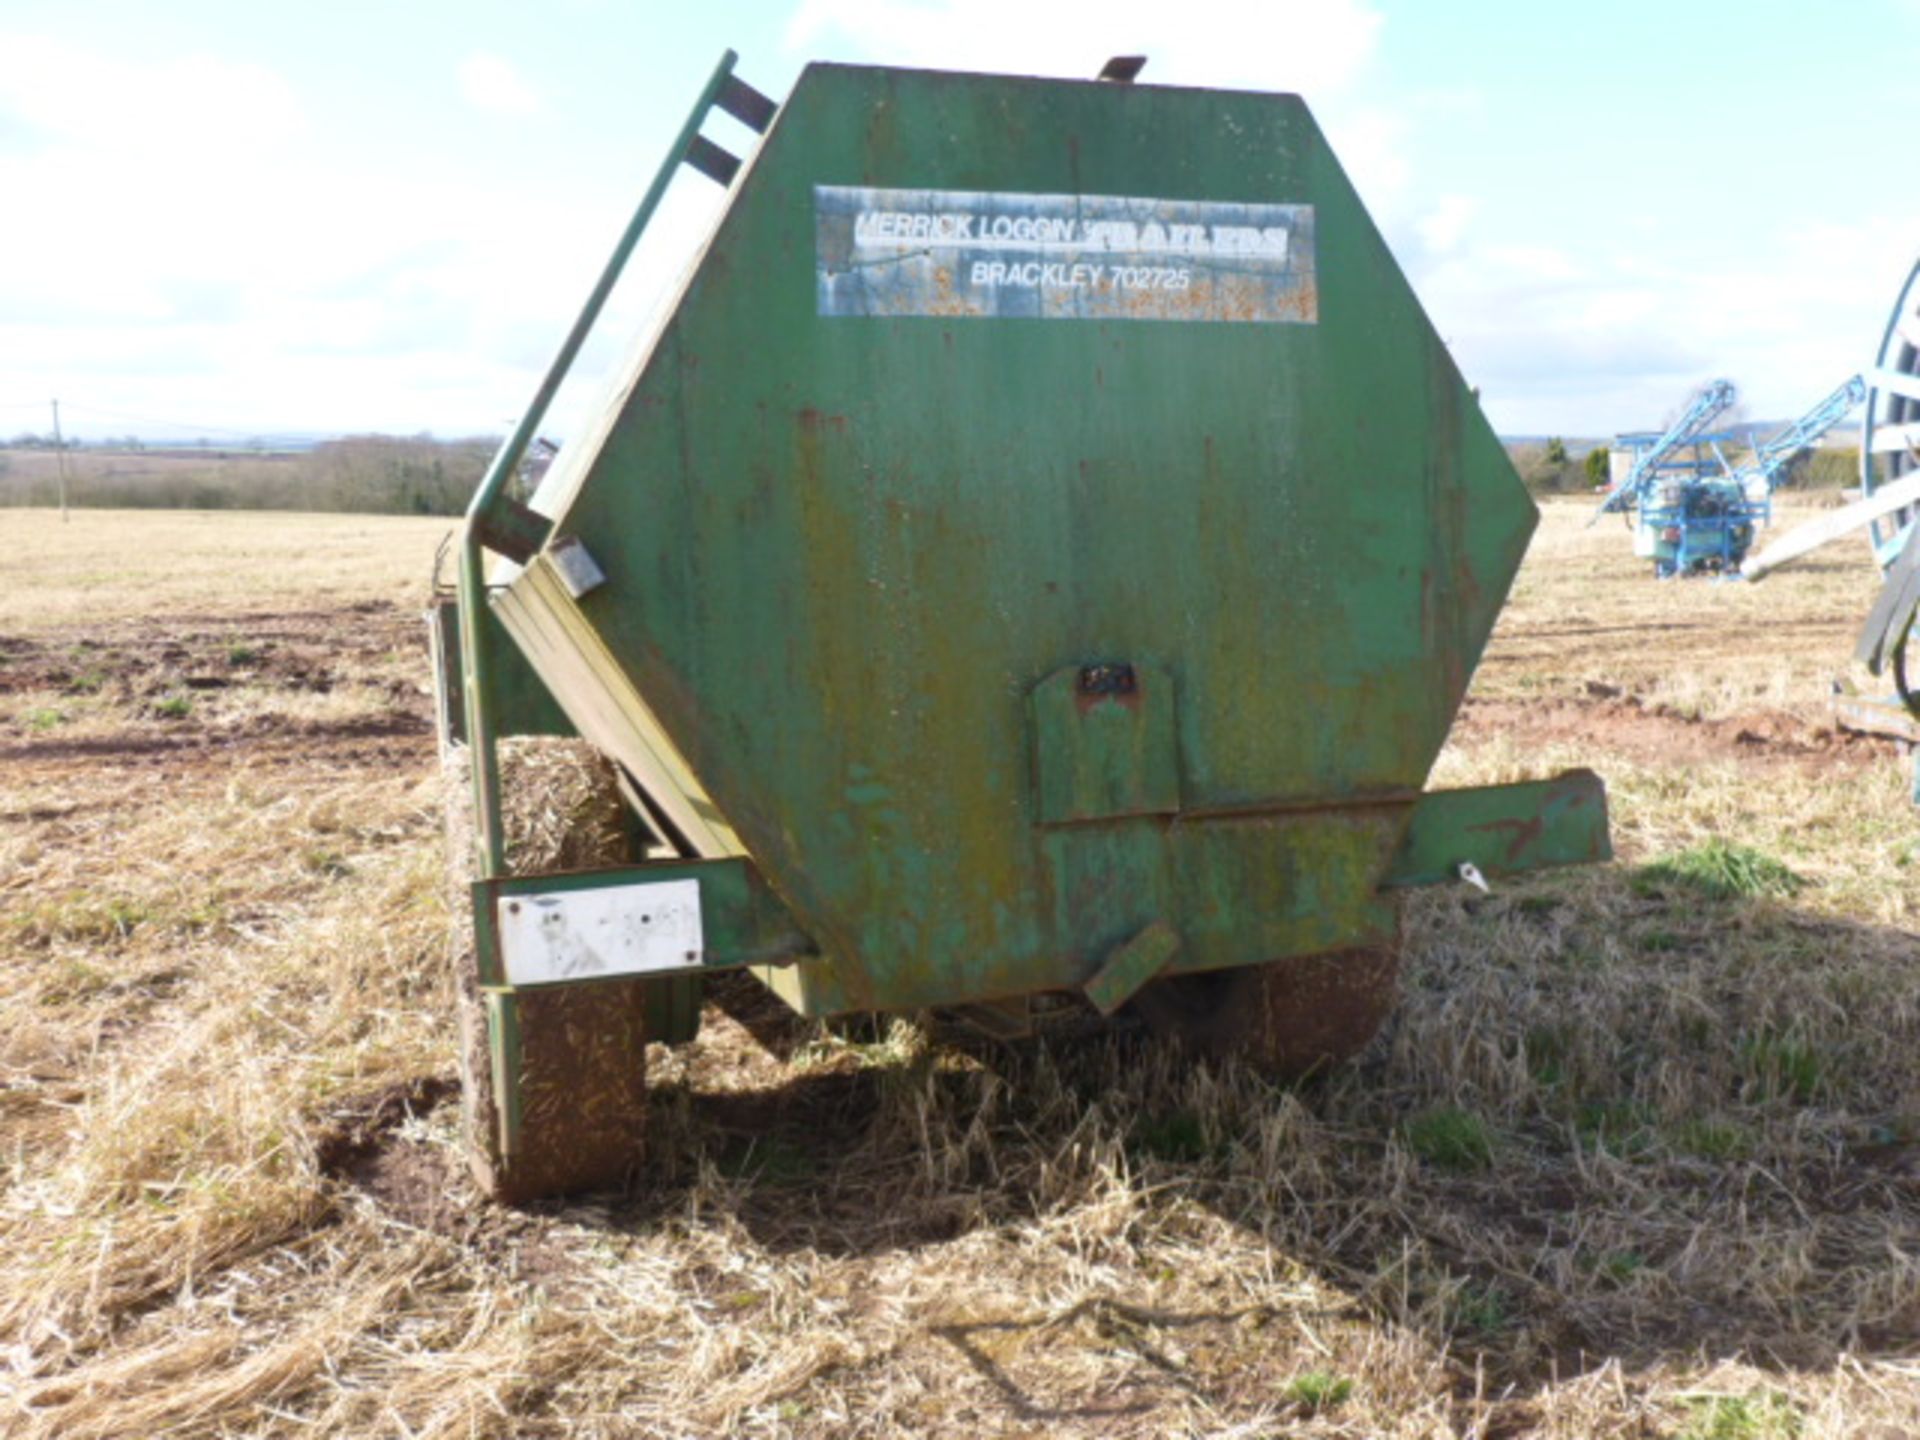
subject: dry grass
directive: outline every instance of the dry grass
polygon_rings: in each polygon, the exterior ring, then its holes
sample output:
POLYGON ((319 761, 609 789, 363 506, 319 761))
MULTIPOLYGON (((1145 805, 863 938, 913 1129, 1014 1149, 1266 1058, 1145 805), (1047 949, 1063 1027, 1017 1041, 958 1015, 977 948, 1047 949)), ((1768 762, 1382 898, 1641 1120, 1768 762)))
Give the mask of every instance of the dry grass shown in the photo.
POLYGON ((249 510, 451 516, 461 514, 499 442, 483 438, 438 441, 428 437, 364 435, 324 441, 298 452, 233 449, 149 450, 92 446, 64 451, 0 447, 0 508, 57 505, 64 472, 68 505, 73 508, 223 511, 249 510))
POLYGON ((1610 779, 1620 862, 1473 895, 1432 892, 1410 906, 1406 1003, 1364 1062, 1300 1092, 1180 1059, 1128 1035, 988 1049, 916 1021, 834 1032, 781 1023, 736 985, 730 1003, 773 1041, 770 1053, 717 1008, 694 1046, 654 1053, 653 1186, 524 1214, 480 1206, 449 1149, 456 1120, 436 769, 411 621, 435 530, 405 522, 98 515, 84 552, 123 589, 62 588, 58 524, 42 517, 0 602, 0 994, 0 1428, 19 1435, 752 1435, 1903 1436, 1920 1433, 1920 955, 1908 910, 1920 832, 1891 755, 1824 734, 1824 681, 1842 662, 1873 577, 1850 561, 1755 586, 1657 585, 1575 507, 1554 507, 1440 778, 1459 784, 1590 762, 1610 779), (160 556, 154 524, 231 526, 193 562, 160 556), (234 648, 260 650, 219 688, 184 687, 234 648), (154 685, 193 697, 187 714, 154 714, 154 685), (301 562, 307 524, 330 562, 301 562))
POLYGON ((0 637, 30 635, 57 628, 121 621, 137 627, 153 616, 298 611, 334 613, 353 603, 421 603, 435 548, 457 522, 436 518, 203 511, 71 511, 66 524, 52 510, 7 510, 0 519, 9 537, 8 567, 0 593, 0 637))
MULTIPOLYGON (((1864 544, 1832 546, 1760 583, 1706 580, 1655 582, 1649 562, 1631 558, 1631 533, 1618 516, 1605 516, 1589 528, 1594 503, 1582 499, 1545 501, 1543 521, 1475 686, 1487 698, 1579 697, 1594 683, 1691 715, 1712 717, 1804 708, 1842 672, 1879 581, 1864 544)), ((1778 509, 1772 536, 1818 513, 1818 509, 1789 504, 1778 509)))

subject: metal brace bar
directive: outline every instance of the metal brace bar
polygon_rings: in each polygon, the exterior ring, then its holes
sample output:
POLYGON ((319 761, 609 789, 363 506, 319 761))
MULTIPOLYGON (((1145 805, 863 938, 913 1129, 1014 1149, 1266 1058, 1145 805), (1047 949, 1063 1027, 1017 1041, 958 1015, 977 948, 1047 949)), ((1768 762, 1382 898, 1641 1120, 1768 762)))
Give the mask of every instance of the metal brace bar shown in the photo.
POLYGON ((483 878, 497 876, 504 870, 504 838, 500 816, 498 760, 491 717, 490 674, 479 625, 485 598, 483 529, 572 365, 706 117, 725 88, 738 56, 730 49, 724 53, 636 209, 586 303, 563 342, 519 424, 498 451, 469 506, 462 534, 458 589, 459 624, 469 744, 475 795, 475 822, 478 871, 483 878))
POLYGON ((756 132, 764 134, 771 124, 777 110, 777 103, 734 75, 729 75, 715 101, 718 107, 756 132))
POLYGON ((729 185, 741 166, 741 159, 701 135, 695 135, 689 143, 685 156, 686 162, 724 187, 729 185))

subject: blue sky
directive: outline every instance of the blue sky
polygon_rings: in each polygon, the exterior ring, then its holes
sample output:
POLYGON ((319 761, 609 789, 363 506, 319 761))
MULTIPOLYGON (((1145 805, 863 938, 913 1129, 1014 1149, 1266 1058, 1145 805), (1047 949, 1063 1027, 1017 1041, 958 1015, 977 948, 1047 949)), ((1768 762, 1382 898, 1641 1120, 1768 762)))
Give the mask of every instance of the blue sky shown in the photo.
MULTIPOLYGON (((1147 52, 1146 81, 1300 91, 1308 100, 1496 425, 1508 433, 1596 434, 1659 423, 1698 381, 1723 372, 1740 382, 1753 418, 1795 415, 1868 360, 1897 288, 1920 248, 1920 197, 1907 184, 1899 99, 1920 61, 1920 0, 1843 0, 1817 8, 1784 4, 1391 3, 1387 0, 1062 4, 1025 0, 821 0, 699 5, 570 0, 528 4, 6 0, 0 27, 0 434, 41 426, 53 395, 80 434, 341 430, 499 432, 521 408, 692 96, 724 46, 741 52, 741 74, 778 99, 811 57, 1089 76, 1109 53, 1147 52)), ((712 186, 685 176, 556 420, 565 429, 698 239, 716 204, 712 186)))

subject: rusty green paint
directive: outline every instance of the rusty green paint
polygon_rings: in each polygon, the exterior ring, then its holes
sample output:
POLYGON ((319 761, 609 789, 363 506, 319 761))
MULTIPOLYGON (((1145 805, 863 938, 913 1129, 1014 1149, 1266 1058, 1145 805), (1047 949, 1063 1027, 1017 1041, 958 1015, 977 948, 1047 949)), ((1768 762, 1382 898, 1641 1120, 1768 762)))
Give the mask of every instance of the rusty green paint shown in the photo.
MULTIPOLYGON (((1157 923, 1182 937, 1173 969, 1219 968, 1380 942, 1393 933, 1393 906, 1379 891, 1537 518, 1498 442, 1304 106, 1297 98, 812 65, 782 110, 682 296, 593 448, 540 503, 592 552, 608 579, 578 610, 819 954, 776 972, 775 987, 806 1011, 978 1002, 1084 985, 1121 944, 1157 923), (815 305, 815 185, 1312 205, 1317 323, 821 316, 815 305), (1132 665, 1164 716, 1065 716, 1048 687, 1090 665, 1132 665)), ((536 624, 541 602, 524 580, 514 585, 513 624, 536 624)))
MULTIPOLYGON (((496 737, 523 735, 573 736, 576 732, 565 714, 505 632, 496 616, 483 611, 478 642, 490 652, 492 673, 498 676, 491 708, 496 737)), ((429 614, 430 655, 433 663, 439 732, 443 741, 465 742, 467 734, 467 700, 461 660, 457 601, 449 599, 437 602, 429 614)))
POLYGON ((1139 990, 1163 971, 1180 948, 1179 934, 1163 921, 1155 921, 1117 949, 1083 985, 1083 993, 1102 1015, 1112 1016, 1139 990))
POLYGON ((1035 819, 1043 825, 1177 812, 1180 803, 1172 681, 1163 670, 1131 665, 1088 665, 1060 669, 1035 686, 1030 698, 1035 764, 1035 819))
POLYGON ((1438 884, 1456 878, 1463 862, 1488 875, 1607 860, 1611 855, 1605 787, 1594 771, 1569 771, 1550 779, 1488 787, 1430 792, 1421 798, 1383 884, 1397 886, 1438 884))
POLYGON ((508 1161, 519 1154, 524 1144, 521 1039, 516 991, 490 990, 483 993, 493 1093, 496 1099, 496 1144, 499 1154, 508 1161))
POLYGON ((510 554, 552 536, 548 517, 508 500, 506 490, 628 261, 710 110, 728 95, 736 54, 725 51, 631 218, 524 413, 493 458, 467 508, 458 546, 456 598, 473 801, 475 859, 480 876, 496 876, 505 869, 505 839, 500 807, 496 712, 502 701, 503 683, 494 671, 500 647, 490 643, 484 623, 488 602, 485 543, 503 543, 510 554))

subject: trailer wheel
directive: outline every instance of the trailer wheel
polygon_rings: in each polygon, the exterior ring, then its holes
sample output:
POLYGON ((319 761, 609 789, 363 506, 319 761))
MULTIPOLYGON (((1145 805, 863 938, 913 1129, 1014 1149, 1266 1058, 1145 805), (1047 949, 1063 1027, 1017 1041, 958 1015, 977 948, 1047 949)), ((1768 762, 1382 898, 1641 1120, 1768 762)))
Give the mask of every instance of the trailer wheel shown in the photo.
POLYGON ((1396 1000, 1401 948, 1397 940, 1382 945, 1223 970, 1169 977, 1145 987, 1131 1003, 1152 1030, 1209 1056, 1235 1056, 1277 1079, 1301 1079, 1348 1060, 1362 1051, 1391 1011, 1396 1000))
MULTIPOLYGON (((646 1115, 646 1042, 668 1019, 648 1013, 666 997, 643 981, 617 981, 488 994, 481 984, 469 893, 475 867, 468 771, 463 747, 450 747, 446 766, 451 944, 465 1148, 475 1176, 492 1198, 510 1204, 584 1190, 619 1188, 629 1181, 640 1158, 646 1115)), ((562 823, 602 785, 604 761, 581 741, 513 738, 499 747, 509 870, 525 874, 622 862, 613 829, 562 823)))

